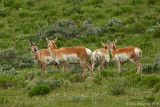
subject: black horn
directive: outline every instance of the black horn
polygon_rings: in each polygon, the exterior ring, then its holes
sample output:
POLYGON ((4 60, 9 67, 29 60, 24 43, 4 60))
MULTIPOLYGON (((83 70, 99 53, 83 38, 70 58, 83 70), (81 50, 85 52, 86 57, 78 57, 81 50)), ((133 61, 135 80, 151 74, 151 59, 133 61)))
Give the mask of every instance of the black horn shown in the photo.
POLYGON ((30 36, 29 41, 29 42, 32 47, 33 44, 30 36))

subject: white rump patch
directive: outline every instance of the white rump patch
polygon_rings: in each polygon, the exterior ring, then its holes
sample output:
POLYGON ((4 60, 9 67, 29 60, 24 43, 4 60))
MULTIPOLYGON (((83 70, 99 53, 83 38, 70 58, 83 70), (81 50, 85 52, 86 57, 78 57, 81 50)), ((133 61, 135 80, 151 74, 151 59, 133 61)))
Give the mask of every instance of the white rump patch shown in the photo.
POLYGON ((99 61, 102 56, 102 53, 99 51, 94 51, 92 54, 92 59, 95 61, 99 61))
POLYGON ((75 54, 63 54, 62 56, 64 60, 69 62, 70 63, 79 63, 79 59, 77 55, 75 54))
POLYGON ((86 52, 88 56, 91 56, 92 55, 92 51, 90 49, 86 48, 86 52))
POLYGON ((45 56, 45 60, 47 65, 53 64, 57 64, 56 63, 55 59, 51 56, 45 56))
POLYGON ((121 61, 119 62, 124 62, 129 61, 129 58, 127 54, 123 53, 121 54, 117 54, 115 55, 115 59, 121 61))
POLYGON ((138 48, 136 48, 135 47, 134 52, 136 55, 136 56, 141 57, 140 51, 142 51, 138 48))

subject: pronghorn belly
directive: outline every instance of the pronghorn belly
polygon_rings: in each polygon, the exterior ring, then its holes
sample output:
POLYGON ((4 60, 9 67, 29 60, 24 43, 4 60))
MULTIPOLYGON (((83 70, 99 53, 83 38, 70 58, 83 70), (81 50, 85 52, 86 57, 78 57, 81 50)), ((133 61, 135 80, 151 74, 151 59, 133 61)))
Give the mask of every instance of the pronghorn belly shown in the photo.
POLYGON ((80 59, 78 57, 76 54, 72 54, 66 55, 68 54, 64 54, 62 55, 64 60, 70 63, 78 63, 80 59))
POLYGON ((51 56, 46 56, 45 59, 47 65, 53 64, 57 64, 56 63, 55 59, 51 56))
POLYGON ((120 60, 118 61, 123 62, 129 61, 129 58, 127 54, 124 53, 122 54, 115 55, 116 60, 120 60))
POLYGON ((95 61, 99 61, 102 56, 102 53, 99 51, 94 51, 92 54, 92 59, 95 61))

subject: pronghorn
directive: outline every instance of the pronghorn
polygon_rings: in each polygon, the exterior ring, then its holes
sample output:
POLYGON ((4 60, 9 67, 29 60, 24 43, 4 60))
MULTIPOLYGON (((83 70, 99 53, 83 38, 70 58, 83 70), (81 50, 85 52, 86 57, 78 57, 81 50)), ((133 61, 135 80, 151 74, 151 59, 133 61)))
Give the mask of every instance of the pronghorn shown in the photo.
POLYGON ((142 74, 142 66, 140 61, 141 55, 142 57, 142 53, 141 49, 138 48, 134 46, 131 46, 122 48, 116 49, 116 45, 117 39, 115 41, 111 42, 109 40, 109 42, 111 49, 112 56, 113 60, 117 61, 118 71, 119 72, 121 71, 120 66, 122 63, 122 70, 123 72, 123 68, 124 62, 125 62, 129 61, 137 65, 137 73, 141 72, 142 74))
POLYGON ((95 50, 92 54, 91 63, 92 61, 92 72, 93 72, 95 64, 95 62, 98 62, 99 64, 98 68, 97 68, 100 75, 100 70, 102 66, 103 70, 105 70, 103 64, 104 66, 105 61, 107 64, 107 68, 109 71, 109 62, 110 58, 109 53, 109 47, 110 49, 109 44, 104 44, 102 41, 101 43, 104 48, 98 49, 95 50))
POLYGON ((47 65, 55 65, 55 67, 59 69, 59 67, 56 62, 54 58, 51 56, 49 51, 47 50, 49 49, 44 49, 38 50, 38 46, 37 48, 39 40, 34 44, 31 42, 31 37, 29 41, 31 47, 31 51, 32 57, 33 58, 35 63, 41 67, 41 72, 43 73, 45 70, 47 65))
POLYGON ((55 59, 58 64, 64 64, 62 65, 66 67, 63 67, 62 73, 63 72, 65 71, 63 70, 68 71, 69 71, 69 63, 80 63, 84 71, 82 76, 84 76, 87 71, 87 66, 91 71, 91 65, 89 64, 89 60, 91 56, 92 52, 91 50, 83 46, 69 47, 62 47, 58 49, 57 49, 55 44, 57 39, 57 38, 54 40, 48 40, 48 38, 46 38, 46 40, 48 44, 48 49, 53 58, 55 59))

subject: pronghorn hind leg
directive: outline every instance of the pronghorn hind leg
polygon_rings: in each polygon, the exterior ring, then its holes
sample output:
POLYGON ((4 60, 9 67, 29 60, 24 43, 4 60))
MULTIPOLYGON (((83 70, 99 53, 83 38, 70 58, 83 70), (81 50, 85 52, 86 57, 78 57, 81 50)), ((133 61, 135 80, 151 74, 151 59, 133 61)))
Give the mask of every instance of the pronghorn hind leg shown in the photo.
POLYGON ((121 63, 122 67, 121 65, 121 71, 124 71, 123 66, 124 68, 124 62, 121 63))
POLYGON ((90 76, 92 76, 95 64, 95 62, 92 58, 91 62, 92 64, 91 73, 90 71, 90 76))
POLYGON ((87 71, 87 67, 85 62, 84 64, 84 61, 80 61, 80 63, 84 71, 82 75, 82 76, 86 76, 85 75, 87 71))

